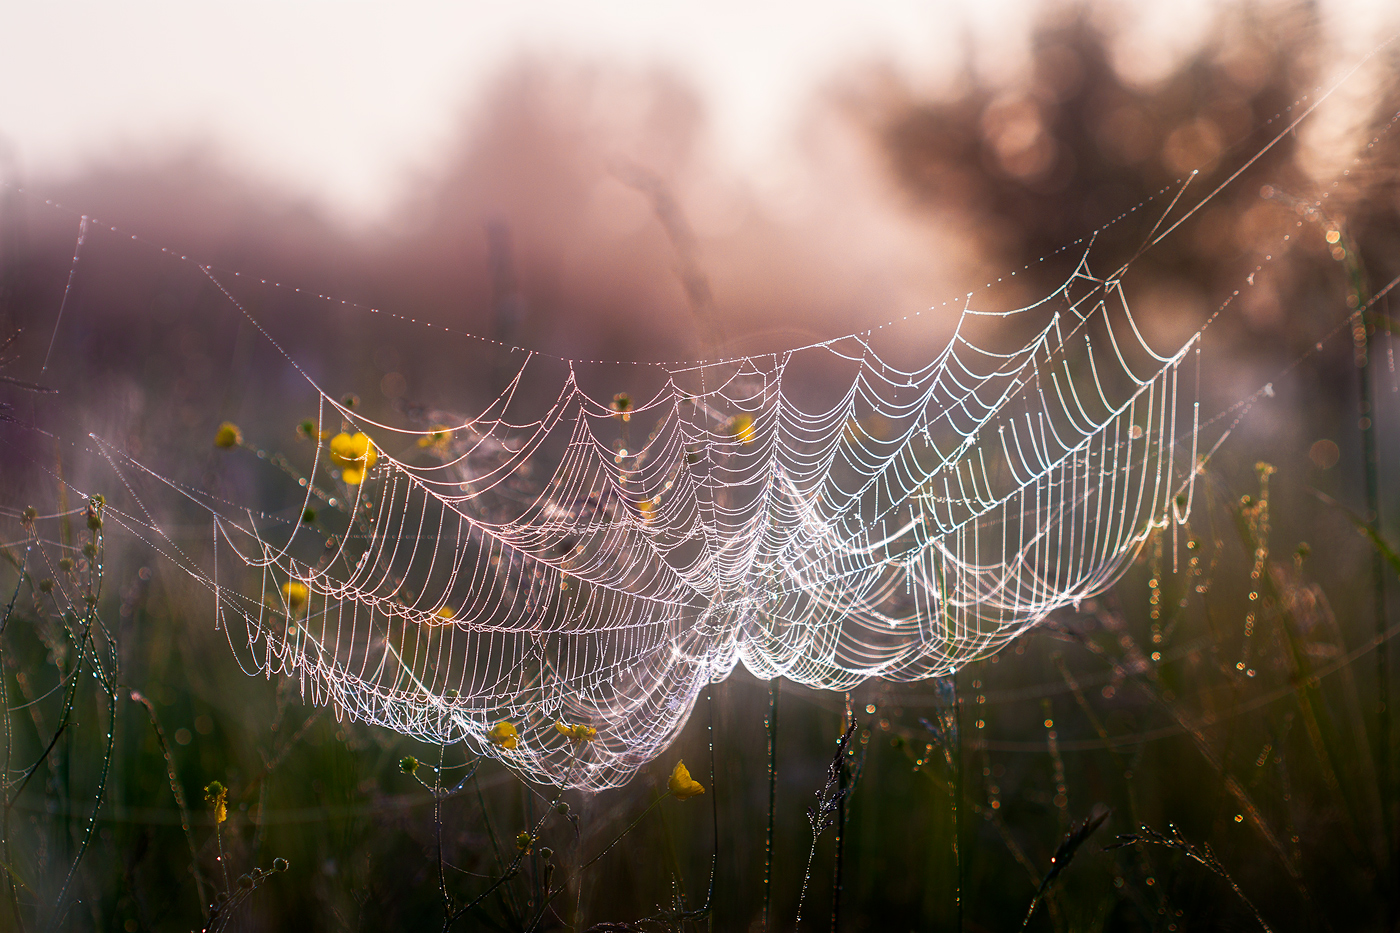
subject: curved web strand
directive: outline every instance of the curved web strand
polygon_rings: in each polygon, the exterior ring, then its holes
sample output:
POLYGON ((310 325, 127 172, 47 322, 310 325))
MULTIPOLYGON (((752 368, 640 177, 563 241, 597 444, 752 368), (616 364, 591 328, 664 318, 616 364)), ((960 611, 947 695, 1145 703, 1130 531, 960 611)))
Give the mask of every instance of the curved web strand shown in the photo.
MULTIPOLYGON (((1005 315, 967 310, 948 346, 926 365, 907 371, 882 358, 866 334, 775 355, 673 367, 655 396, 634 405, 602 404, 580 388, 571 365, 543 416, 513 424, 512 392, 522 378, 538 379, 530 361, 504 395, 474 419, 441 419, 450 429, 420 436, 432 464, 391 457, 393 429, 355 421, 372 434, 382 457, 344 507, 352 518, 332 537, 215 508, 219 620, 258 669, 296 676, 313 702, 430 742, 464 742, 535 779, 593 789, 618 785, 675 739, 705 684, 725 678, 739 662, 761 678, 780 676, 817 688, 847 690, 873 676, 908 681, 945 675, 994 651, 1056 610, 1112 585, 1154 530, 1185 518, 1195 463, 1195 399, 1182 397, 1180 372, 1198 338, 1168 357, 1157 354, 1139 333, 1117 281, 1095 280, 1084 267, 1046 301, 1005 315), (790 368, 811 359, 846 367, 850 382, 830 406, 804 406, 786 386, 790 368), (1004 349, 970 332, 994 316, 1034 331, 1027 342, 1004 349), (504 719, 520 730, 515 750, 493 745, 487 732, 504 719), (559 721, 596 728, 596 739, 582 742, 554 728, 559 721), (290 605, 284 584, 304 584, 310 598, 290 605)), ((355 416, 323 396, 321 418, 355 416)))

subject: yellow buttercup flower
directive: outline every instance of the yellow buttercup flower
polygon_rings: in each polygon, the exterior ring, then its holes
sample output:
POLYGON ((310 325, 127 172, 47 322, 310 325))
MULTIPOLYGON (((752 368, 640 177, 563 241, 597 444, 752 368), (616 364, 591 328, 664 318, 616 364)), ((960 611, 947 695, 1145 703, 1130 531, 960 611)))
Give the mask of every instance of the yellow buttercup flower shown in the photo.
POLYGON ((597 735, 596 728, 581 724, 571 725, 561 720, 555 723, 555 729, 576 744, 582 745, 595 740, 597 735))
POLYGON ((289 609, 295 612, 308 603, 310 593, 309 589, 305 584, 293 580, 283 584, 280 591, 289 609))
POLYGON ((684 800, 697 795, 705 793, 704 787, 692 778, 683 761, 678 761, 668 780, 668 788, 673 797, 679 800, 684 800))
POLYGON ((516 749, 519 743, 518 733, 516 727, 508 721, 502 721, 493 727, 487 734, 488 740, 494 745, 509 750, 516 749))
POLYGON ((752 445, 756 440, 756 432, 753 417, 747 414, 738 414, 729 419, 724 428, 726 434, 740 441, 740 443, 746 446, 752 445))
POLYGON ((331 460, 342 468, 342 479, 348 485, 358 485, 377 461, 378 457, 377 451, 368 436, 361 432, 353 435, 341 432, 330 440, 329 448, 331 460))
POLYGON ((657 505, 654 499, 645 499, 638 503, 637 507, 640 515, 643 522, 650 523, 655 517, 657 505))
POLYGON ((445 621, 452 621, 455 616, 455 612, 450 606, 444 606, 435 613, 437 617, 445 621))
POLYGON ((214 446, 221 448, 230 448, 241 444, 242 440, 241 430, 235 423, 225 421, 221 424, 214 438, 214 446))

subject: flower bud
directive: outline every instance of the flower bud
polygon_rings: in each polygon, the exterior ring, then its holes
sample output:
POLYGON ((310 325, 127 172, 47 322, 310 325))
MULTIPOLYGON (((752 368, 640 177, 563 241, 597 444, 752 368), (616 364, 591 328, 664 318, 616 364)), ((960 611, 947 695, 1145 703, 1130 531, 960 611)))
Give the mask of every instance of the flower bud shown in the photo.
POLYGON ((228 449, 238 445, 243 441, 241 431, 237 425, 227 421, 222 423, 217 431, 213 442, 215 447, 228 449))

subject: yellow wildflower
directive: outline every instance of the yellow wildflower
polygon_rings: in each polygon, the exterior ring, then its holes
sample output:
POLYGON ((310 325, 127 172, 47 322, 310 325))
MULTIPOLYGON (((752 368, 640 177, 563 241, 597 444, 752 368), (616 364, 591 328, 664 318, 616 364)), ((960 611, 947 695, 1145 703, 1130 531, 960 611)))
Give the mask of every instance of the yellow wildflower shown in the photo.
POLYGON ((742 444, 746 446, 752 445, 756 440, 756 433, 753 416, 746 414, 739 414, 730 418, 726 424, 724 430, 727 435, 736 439, 742 444))
POLYGON ((437 617, 445 621, 452 621, 455 616, 455 611, 449 606, 444 606, 435 613, 437 617))
POLYGON ((487 733, 487 737, 492 744, 507 750, 516 749, 519 743, 517 728, 508 721, 502 721, 496 725, 487 733))
POLYGON ((655 517, 657 505, 654 499, 645 499, 638 503, 638 510, 643 522, 650 523, 655 517))
POLYGON ((679 800, 684 800, 697 795, 705 793, 704 787, 692 778, 683 761, 678 761, 668 780, 668 788, 673 797, 679 800))
POLYGON ((358 485, 377 461, 378 457, 377 451, 368 436, 361 432, 353 435, 343 432, 330 439, 329 447, 331 460, 342 468, 342 479, 348 485, 358 485))
POLYGON ((227 788, 218 781, 213 781, 205 787, 205 800, 214 812, 216 824, 227 820, 227 788))
POLYGON ((214 446, 221 448, 230 448, 242 444, 242 434, 238 426, 231 422, 226 421, 221 424, 214 438, 214 446))
POLYGON ((555 730, 566 736, 573 742, 580 745, 593 741, 597 735, 596 728, 581 724, 571 725, 561 720, 555 723, 555 730))
POLYGON ((418 447, 441 449, 445 448, 452 435, 451 429, 443 425, 435 425, 428 434, 418 438, 417 443, 418 447))
POLYGON ((295 612, 308 603, 310 593, 309 588, 304 584, 298 581, 293 580, 284 583, 281 589, 282 596, 290 610, 295 612))

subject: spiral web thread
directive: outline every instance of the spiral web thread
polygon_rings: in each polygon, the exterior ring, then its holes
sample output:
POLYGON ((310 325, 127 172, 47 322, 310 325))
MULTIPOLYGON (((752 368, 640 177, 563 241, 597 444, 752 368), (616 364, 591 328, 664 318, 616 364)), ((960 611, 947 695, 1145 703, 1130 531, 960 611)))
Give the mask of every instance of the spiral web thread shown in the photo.
POLYGON ((214 574, 183 562, 216 593, 218 621, 252 669, 295 676, 314 703, 435 743, 464 742, 538 780, 596 789, 619 785, 674 740, 706 684, 724 679, 740 661, 759 678, 782 676, 811 687, 846 690, 873 676, 903 681, 942 676, 994 651, 1056 610, 1102 591, 1116 580, 1153 532, 1189 515, 1199 424, 1195 385, 1181 392, 1182 367, 1199 343, 1199 333, 1170 357, 1157 354, 1139 332, 1117 278, 1094 278, 1086 259, 1048 299, 1008 313, 965 309, 948 346, 925 366, 905 371, 881 358, 867 333, 761 357, 665 367, 661 390, 637 404, 598 402, 579 387, 574 364, 561 363, 558 394, 541 417, 512 424, 515 391, 553 365, 532 356, 484 413, 431 433, 368 424, 321 392, 321 415, 368 428, 380 457, 361 483, 350 487, 343 533, 328 537, 304 526, 266 523, 186 487, 179 490, 214 513, 214 574), (785 392, 785 374, 815 355, 854 374, 836 404, 808 411, 785 392), (1005 352, 969 336, 979 322, 1033 332, 1028 342, 1005 352), (520 729, 515 749, 493 744, 487 732, 503 719, 520 729), (596 728, 592 741, 574 740, 554 728, 558 721, 596 728), (287 581, 307 587, 306 604, 288 603, 287 581))

